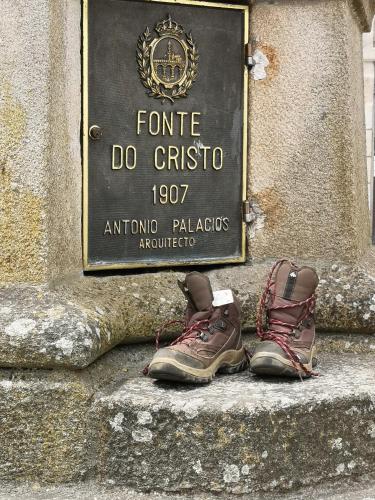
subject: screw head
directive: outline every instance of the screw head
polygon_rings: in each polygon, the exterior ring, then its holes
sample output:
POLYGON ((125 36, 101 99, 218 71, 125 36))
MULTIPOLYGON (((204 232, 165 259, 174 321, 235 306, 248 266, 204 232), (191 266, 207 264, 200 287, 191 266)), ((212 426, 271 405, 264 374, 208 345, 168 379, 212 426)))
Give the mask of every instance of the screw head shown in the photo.
POLYGON ((102 128, 97 125, 92 125, 89 130, 89 134, 90 138, 94 140, 98 140, 102 137, 103 133, 102 128))

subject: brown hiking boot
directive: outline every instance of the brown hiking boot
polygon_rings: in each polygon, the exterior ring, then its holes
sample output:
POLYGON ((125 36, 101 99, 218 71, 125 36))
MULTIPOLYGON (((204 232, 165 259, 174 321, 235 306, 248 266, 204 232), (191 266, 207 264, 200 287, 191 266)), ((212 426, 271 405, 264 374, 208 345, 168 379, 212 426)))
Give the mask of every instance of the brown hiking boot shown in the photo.
MULTIPOLYGON (((235 373, 245 369, 248 365, 246 351, 242 345, 240 321, 240 308, 238 300, 230 290, 224 292, 228 297, 220 296, 220 292, 214 297, 209 280, 205 275, 197 272, 188 273, 183 284, 179 284, 188 300, 188 304, 185 316, 185 327, 181 335, 167 347, 157 351, 148 368, 148 374, 151 378, 181 382, 206 383, 211 381, 217 372, 228 373, 235 373)), ((157 348, 158 344, 159 331, 157 335, 157 348)))
POLYGON ((315 363, 315 323, 314 319, 315 291, 319 281, 316 271, 312 268, 304 266, 300 267, 286 260, 279 260, 272 268, 266 287, 259 304, 257 323, 257 334, 261 340, 254 352, 250 362, 250 368, 252 372, 263 375, 308 377, 314 374, 312 370, 315 363), (263 331, 263 319, 264 309, 266 310, 267 326, 267 331, 263 331))

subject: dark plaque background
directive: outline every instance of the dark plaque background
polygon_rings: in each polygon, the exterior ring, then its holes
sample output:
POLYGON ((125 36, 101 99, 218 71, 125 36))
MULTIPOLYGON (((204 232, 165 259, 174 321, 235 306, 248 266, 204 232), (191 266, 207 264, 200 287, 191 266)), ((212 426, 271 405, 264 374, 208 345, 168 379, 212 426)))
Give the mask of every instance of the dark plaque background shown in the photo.
POLYGON ((174 262, 178 264, 206 261, 242 260, 242 216, 243 130, 244 12, 236 10, 197 6, 124 0, 88 0, 88 126, 96 124, 103 129, 103 137, 98 141, 89 140, 88 153, 88 267, 116 265, 122 267, 136 263, 140 265, 159 265, 174 262), (149 26, 153 38, 157 36, 154 26, 169 15, 185 29, 186 34, 191 32, 199 53, 198 77, 186 98, 179 99, 172 104, 168 101, 162 102, 148 96, 138 74, 136 55, 138 38, 149 26), (158 145, 191 146, 195 139, 210 147, 220 146, 224 152, 223 168, 219 170, 197 168, 193 171, 158 171, 153 167, 154 150, 158 145), (145 125, 141 136, 136 133, 136 118, 138 110, 166 112, 174 111, 201 112, 199 131, 201 137, 150 136, 145 125), (104 235, 106 221, 121 220, 157 219, 159 233, 152 235, 104 235), (208 217, 229 217, 229 231, 172 234, 172 219, 182 219, 195 221, 208 217), (183 204, 169 205, 153 204, 152 186, 188 184, 189 188, 183 204), (134 145, 137 149, 137 167, 133 170, 112 170, 112 147, 115 143, 122 146, 134 145), (140 238, 186 237, 195 237, 195 247, 152 249, 139 248, 140 238))

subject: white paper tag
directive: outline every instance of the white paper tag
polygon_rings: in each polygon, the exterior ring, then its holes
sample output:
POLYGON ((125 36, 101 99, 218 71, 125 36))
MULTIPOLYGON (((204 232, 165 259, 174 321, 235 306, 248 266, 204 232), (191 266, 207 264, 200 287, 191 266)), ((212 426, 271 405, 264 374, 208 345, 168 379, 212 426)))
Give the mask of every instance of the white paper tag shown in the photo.
POLYGON ((233 303, 234 301, 232 290, 228 289, 227 290, 223 290, 215 291, 213 293, 214 299, 212 304, 214 307, 218 307, 229 304, 233 303))

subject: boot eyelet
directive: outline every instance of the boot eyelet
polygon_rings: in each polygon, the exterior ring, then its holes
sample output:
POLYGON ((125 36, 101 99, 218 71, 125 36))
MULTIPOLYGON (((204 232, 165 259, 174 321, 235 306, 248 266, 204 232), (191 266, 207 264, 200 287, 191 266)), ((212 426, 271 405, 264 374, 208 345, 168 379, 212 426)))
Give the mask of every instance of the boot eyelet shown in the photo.
POLYGON ((294 338, 299 339, 301 335, 301 331, 298 329, 294 329, 296 330, 293 330, 292 334, 294 338))
POLYGON ((208 338, 208 337, 207 333, 203 332, 202 332, 198 335, 198 339, 199 337, 203 342, 207 342, 208 338))
POLYGON ((227 326, 226 322, 222 320, 217 320, 213 326, 215 330, 225 331, 227 327, 227 326))

